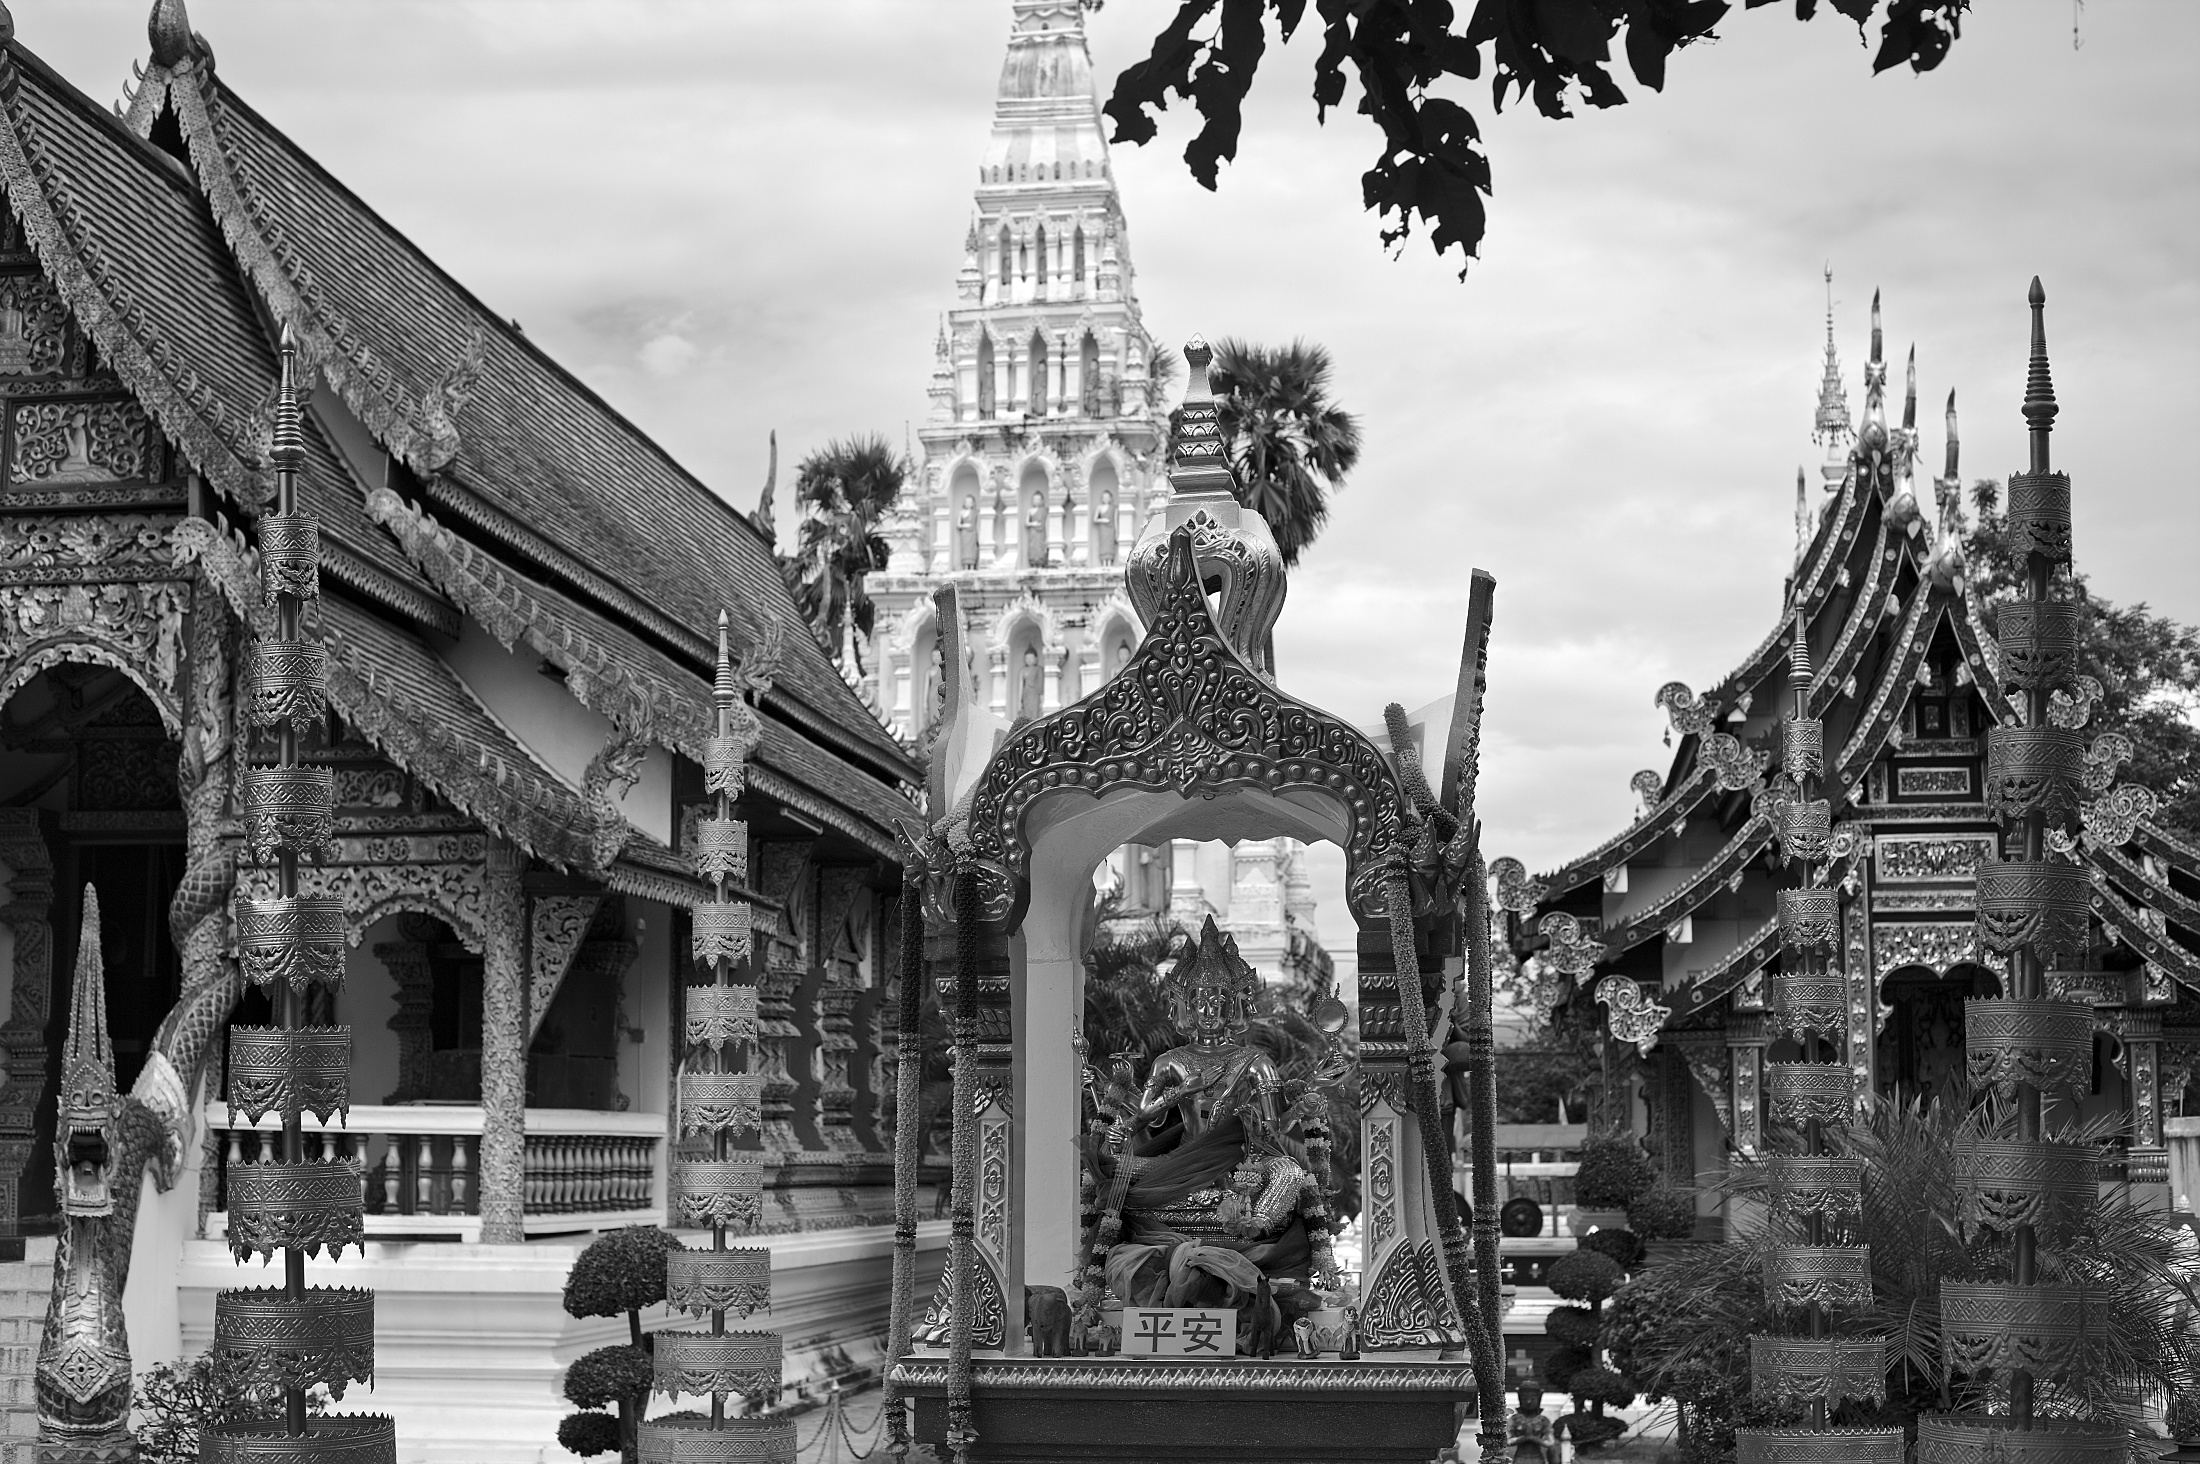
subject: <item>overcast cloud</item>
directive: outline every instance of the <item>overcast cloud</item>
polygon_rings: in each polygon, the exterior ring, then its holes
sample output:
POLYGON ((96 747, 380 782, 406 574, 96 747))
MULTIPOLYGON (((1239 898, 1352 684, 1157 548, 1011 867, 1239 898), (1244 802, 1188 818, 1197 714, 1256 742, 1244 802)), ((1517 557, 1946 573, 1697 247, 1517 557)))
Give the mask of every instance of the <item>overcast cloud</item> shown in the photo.
MULTIPOLYGON (((1993 0, 1936 74, 1872 76, 1856 30, 1830 15, 1800 26, 1784 6, 1732 14, 1720 42, 1675 56, 1666 94, 1558 124, 1468 95, 1490 141, 1496 189, 1483 256, 1463 285, 1416 242, 1389 260, 1356 200, 1375 134, 1349 112, 1318 128, 1307 95, 1313 36, 1269 53, 1236 164, 1207 195, 1177 161, 1191 119, 1172 110, 1157 145, 1115 150, 1141 299, 1154 332, 1321 340, 1338 359, 1340 399, 1363 416, 1369 448, 1297 579, 1277 639, 1287 685, 1363 724, 1451 689, 1470 564, 1500 580, 1483 779, 1490 848, 1544 868, 1605 837, 1630 816, 1629 773, 1666 759, 1651 693, 1665 679, 1711 684, 1771 627, 1791 551, 1794 469, 1817 458, 1808 440, 1823 331, 1821 266, 1830 262, 1852 405, 1860 405, 1867 304, 1881 286, 1891 357, 1917 343, 1927 460, 1938 467, 1940 403, 1958 390, 1967 478, 2020 463, 2025 283, 2044 277, 2059 398, 2058 459, 2076 478, 2079 559, 2100 592, 2200 621, 2200 520, 2191 425, 2200 397, 2200 5, 2155 0, 1993 0)), ((230 84, 459 276, 735 501, 753 501, 773 427, 791 461, 831 436, 921 420, 936 320, 950 302, 1007 27, 1006 0, 689 3, 190 0, 230 84)), ((143 0, 12 0, 19 37, 98 98, 112 97, 145 47, 143 0)), ((1089 22, 1104 78, 1142 54, 1173 4, 1115 0, 1089 22)))

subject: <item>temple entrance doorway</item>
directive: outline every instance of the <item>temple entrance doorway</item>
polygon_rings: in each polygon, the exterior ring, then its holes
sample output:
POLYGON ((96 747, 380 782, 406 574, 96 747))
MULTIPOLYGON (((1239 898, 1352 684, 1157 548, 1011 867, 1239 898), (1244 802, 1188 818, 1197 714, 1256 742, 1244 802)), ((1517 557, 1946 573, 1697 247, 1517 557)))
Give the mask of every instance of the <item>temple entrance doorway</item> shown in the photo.
POLYGON ((1925 967, 1900 968, 1882 979, 1882 999, 1893 1009, 1877 1040, 1876 1059, 1877 1088, 1881 1096, 1929 1109, 1936 1101, 1970 1102, 1965 1067, 1964 1000, 1999 993, 1999 981, 1988 968, 1961 962, 1942 974, 1925 967))
POLYGON ((109 667, 63 662, 30 678, 0 709, 0 821, 5 821, 8 896, 0 914, 8 945, 1 971, 10 984, 9 1031, 35 1040, 46 1056, 44 1070, 9 1075, 38 1094, 30 1123, 0 1129, 0 1201, 13 1188, 10 1216, 31 1230, 50 1222, 54 1206, 51 1147, 55 1117, 53 1063, 64 1041, 85 884, 99 891, 108 1019, 118 1083, 126 1091, 143 1068, 159 1025, 181 991, 183 965, 168 925, 169 906, 185 870, 185 825, 177 779, 179 749, 153 704, 129 677, 109 667))

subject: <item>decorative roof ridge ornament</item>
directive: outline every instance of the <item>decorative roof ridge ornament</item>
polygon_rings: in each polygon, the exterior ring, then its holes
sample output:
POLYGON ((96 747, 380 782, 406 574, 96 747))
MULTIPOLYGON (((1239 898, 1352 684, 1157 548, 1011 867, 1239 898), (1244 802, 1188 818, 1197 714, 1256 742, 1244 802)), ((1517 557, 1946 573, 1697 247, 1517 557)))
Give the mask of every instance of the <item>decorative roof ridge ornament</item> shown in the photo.
POLYGON ((1184 345, 1189 385, 1175 418, 1168 449, 1168 478, 1174 495, 1125 557, 1126 590, 1141 621, 1151 627, 1166 596, 1171 539, 1178 529, 1190 528, 1197 573, 1203 589, 1212 593, 1211 616, 1224 639, 1261 677, 1273 681, 1272 632, 1289 588, 1281 554, 1262 515, 1238 501, 1236 473, 1229 456, 1211 381, 1213 351, 1197 334, 1184 345))
POLYGON ((148 19, 147 29, 153 63, 165 68, 174 68, 197 55, 212 55, 191 27, 184 0, 154 0, 148 19))
MULTIPOLYGON (((1824 365, 1813 432, 1814 443, 1831 448, 1845 446, 1854 435, 1836 348, 1831 291, 1830 264, 1825 271, 1827 297, 1824 365)), ((1829 492, 1839 486, 1836 478, 1826 484, 1829 492)))

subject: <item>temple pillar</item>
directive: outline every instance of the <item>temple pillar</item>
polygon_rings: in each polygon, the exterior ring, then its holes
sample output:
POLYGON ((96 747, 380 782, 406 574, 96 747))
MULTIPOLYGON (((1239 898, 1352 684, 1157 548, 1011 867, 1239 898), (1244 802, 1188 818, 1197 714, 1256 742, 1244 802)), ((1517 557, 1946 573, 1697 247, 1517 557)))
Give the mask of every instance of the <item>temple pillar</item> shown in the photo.
POLYGON ((1736 1012, 1729 1015, 1726 1033, 1730 1060, 1732 1137, 1737 1148, 1752 1158, 1762 1150, 1764 1139, 1763 1063, 1770 1040, 1763 1013, 1736 1012))
MULTIPOLYGON (((1027 1349, 1023 1328, 1023 1283, 1064 1285, 1070 1268, 1053 1253, 1073 1247, 1077 1236, 1078 1161, 1072 1146, 1078 1114, 1071 1107, 1059 1143, 1038 1146, 1028 1141, 1029 1123, 1018 1125, 1015 1115, 1035 1099, 1013 1060, 1018 1015, 1012 1007, 1010 940, 988 929, 977 938, 977 1045, 967 1094, 974 1151, 970 1191, 973 1287, 971 1342, 980 1356, 1027 1349), (1058 1206, 1070 1246, 1061 1246, 1063 1235, 1052 1230, 1044 1241, 1032 1235, 1031 1210, 1051 1183, 1060 1193, 1058 1206), (1034 1263, 1031 1253, 1035 1239, 1050 1254, 1034 1263)), ((926 932, 927 968, 951 1025, 956 1006, 956 931, 947 927, 926 932)), ((954 1268, 950 1262, 915 1333, 918 1346, 946 1348, 953 1305, 954 1268)))
POLYGON ((1052 713, 1062 708, 1062 656, 1058 649, 1051 647, 1042 647, 1043 675, 1042 700, 1042 713, 1052 713))
POLYGON ((996 644, 987 649, 991 683, 990 705, 993 712, 1005 720, 1009 715, 1008 647, 1004 644, 996 644))
POLYGON ((380 1101, 391 1105, 429 1097, 431 1087, 433 979, 429 961, 431 928, 428 917, 408 914, 399 917, 399 927, 406 938, 374 945, 374 953, 391 975, 396 989, 396 1011, 386 1025, 397 1037, 398 1085, 380 1101))
POLYGON ((1424 1143, 1415 1114, 1397 968, 1386 925, 1376 924, 1358 932, 1362 1214, 1366 1236, 1361 1284, 1363 1352, 1431 1357, 1464 1344, 1464 1334, 1444 1270, 1424 1143))
MULTIPOLYGON (((45 1090, 48 1058, 46 1033, 49 1017, 52 980, 52 937, 50 914, 55 874, 36 808, 0 808, 0 864, 6 865, 8 902, 0 907, 0 920, 12 937, 11 1003, 7 1022, 0 1032, 0 1220, 12 1222, 23 1217, 21 1184, 35 1144, 35 1113, 45 1090)), ((36 1205, 35 1213, 51 1213, 50 1202, 36 1205)))
POLYGON ((491 837, 486 854, 486 869, 481 1078, 483 1124, 479 1163, 481 1238, 484 1243, 515 1244, 524 1241, 525 1062, 527 1042, 526 987, 526 904, 521 880, 527 856, 507 840, 491 837))
POLYGON ((754 870, 759 891, 771 902, 769 918, 756 921, 754 959, 760 968, 758 1056, 761 1074, 764 1147, 792 1153, 824 1147, 814 1116, 819 1084, 810 1064, 810 1040, 802 1028, 803 990, 812 977, 807 924, 812 911, 812 841, 806 839, 761 842, 754 870))
POLYGON ((2123 1067, 2132 1122, 2131 1139, 2127 1155, 2127 1181, 2134 1186, 2162 1187, 2149 1197, 2168 1207, 2168 1152, 2165 1146, 2161 1081, 2162 1020, 2159 1011, 2133 1008, 2119 1012, 2118 1030, 2123 1048, 2123 1067))

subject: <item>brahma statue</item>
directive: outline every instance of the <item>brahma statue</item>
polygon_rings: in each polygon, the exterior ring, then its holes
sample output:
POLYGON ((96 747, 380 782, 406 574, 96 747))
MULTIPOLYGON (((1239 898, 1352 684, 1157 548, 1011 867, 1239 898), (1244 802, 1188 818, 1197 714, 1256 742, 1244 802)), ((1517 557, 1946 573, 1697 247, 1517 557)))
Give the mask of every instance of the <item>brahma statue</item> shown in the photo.
POLYGON ((1079 1318, 1089 1330, 1106 1304, 1239 1309, 1240 1350, 1272 1351, 1286 1312, 1301 1312, 1339 1287, 1327 1222, 1326 1106, 1314 1087, 1330 1073, 1286 1084, 1271 1053, 1247 1039, 1259 978, 1211 918, 1168 974, 1174 1022, 1191 1040, 1158 1056, 1140 1089, 1127 1059, 1117 1058, 1110 1079, 1088 1069, 1087 1083, 1102 1120, 1085 1139, 1089 1259, 1079 1278, 1079 1318))

